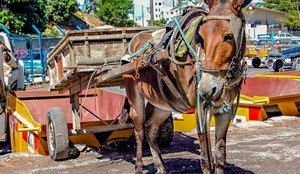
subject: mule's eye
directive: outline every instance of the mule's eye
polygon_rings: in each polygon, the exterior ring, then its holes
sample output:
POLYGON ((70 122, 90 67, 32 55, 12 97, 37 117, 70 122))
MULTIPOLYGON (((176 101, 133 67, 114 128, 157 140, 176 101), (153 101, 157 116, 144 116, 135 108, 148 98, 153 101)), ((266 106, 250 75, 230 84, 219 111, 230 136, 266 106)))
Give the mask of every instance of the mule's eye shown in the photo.
POLYGON ((234 37, 233 34, 226 34, 224 37, 224 42, 228 42, 233 41, 234 37))

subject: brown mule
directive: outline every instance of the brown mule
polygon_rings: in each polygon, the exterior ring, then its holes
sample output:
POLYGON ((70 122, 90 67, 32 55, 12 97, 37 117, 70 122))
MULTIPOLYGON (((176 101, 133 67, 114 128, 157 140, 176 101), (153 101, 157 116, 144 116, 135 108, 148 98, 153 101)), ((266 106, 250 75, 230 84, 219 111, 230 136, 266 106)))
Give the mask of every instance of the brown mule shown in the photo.
MULTIPOLYGON (((243 56, 245 48, 245 37, 241 9, 249 4, 252 0, 205 0, 210 9, 209 14, 202 19, 197 26, 195 34, 196 40, 191 41, 192 48, 201 55, 201 80, 199 85, 196 81, 197 68, 194 56, 188 50, 182 57, 178 57, 171 59, 163 59, 159 61, 146 61, 147 56, 151 49, 147 50, 135 59, 139 63, 142 59, 147 66, 138 69, 133 74, 127 74, 123 76, 125 88, 130 106, 130 115, 135 125, 134 133, 136 138, 136 153, 137 158, 135 166, 137 173, 142 173, 143 162, 142 161, 142 146, 144 138, 144 131, 150 147, 157 173, 166 173, 163 161, 156 139, 156 135, 159 127, 169 116, 171 111, 183 112, 190 109, 195 109, 197 115, 197 91, 201 91, 201 102, 205 101, 206 104, 201 103, 200 113, 201 118, 197 119, 197 128, 200 141, 201 157, 201 166, 204 173, 211 173, 215 166, 217 173, 224 173, 224 164, 226 160, 226 137, 227 131, 230 121, 230 116, 229 112, 224 112, 225 107, 231 107, 234 100, 240 88, 242 82, 245 69, 243 62, 243 56), (216 125, 216 143, 215 158, 212 156, 209 133, 209 123, 211 115, 215 115, 216 125), (147 99, 148 105, 152 105, 154 109, 152 114, 149 118, 145 118, 146 107, 145 103, 147 99), (201 132, 199 127, 205 125, 198 121, 207 122, 201 132), (207 109, 207 117, 204 116, 204 109, 207 109), (197 45, 197 39, 200 45, 197 45)), ((147 33, 143 33, 134 38, 131 47, 131 52, 137 51, 151 38, 151 34, 147 33)), ((170 56, 175 54, 171 46, 169 50, 170 56)), ((187 24, 183 24, 183 28, 192 25, 187 24)), ((172 35, 178 38, 180 35, 172 35)))

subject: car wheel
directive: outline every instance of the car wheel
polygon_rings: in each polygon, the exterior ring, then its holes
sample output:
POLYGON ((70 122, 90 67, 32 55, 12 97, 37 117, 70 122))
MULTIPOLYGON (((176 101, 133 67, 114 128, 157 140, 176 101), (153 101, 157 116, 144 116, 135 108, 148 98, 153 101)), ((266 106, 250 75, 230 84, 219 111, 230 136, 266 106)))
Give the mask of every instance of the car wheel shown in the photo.
POLYGON ((280 44, 282 42, 280 40, 276 40, 275 42, 276 44, 280 44))
POLYGON ((273 69, 275 72, 279 72, 279 71, 283 66, 283 61, 281 59, 277 59, 273 64, 273 69))
POLYGON ((266 62, 266 66, 270 69, 274 68, 273 67, 274 59, 267 59, 266 62))
POLYGON ((259 68, 259 67, 261 63, 261 62, 260 58, 253 58, 252 62, 252 66, 255 68, 259 68))

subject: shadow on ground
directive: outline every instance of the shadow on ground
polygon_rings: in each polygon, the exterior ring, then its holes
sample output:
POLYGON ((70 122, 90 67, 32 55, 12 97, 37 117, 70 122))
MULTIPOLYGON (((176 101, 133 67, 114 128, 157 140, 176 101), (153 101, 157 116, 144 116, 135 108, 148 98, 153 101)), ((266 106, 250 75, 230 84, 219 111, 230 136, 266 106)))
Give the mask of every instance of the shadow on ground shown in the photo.
MULTIPOLYGON (((175 133, 173 141, 169 147, 161 149, 162 154, 172 154, 172 158, 164 158, 165 165, 167 172, 171 174, 182 173, 202 173, 200 167, 200 160, 197 158, 189 158, 189 156, 193 155, 199 155, 199 146, 196 138, 180 133, 175 133), (184 155, 188 153, 192 153, 188 156, 184 155)), ((116 141, 105 145, 97 151, 102 155, 97 159, 106 159, 108 158, 116 162, 116 164, 121 160, 123 160, 133 164, 135 164, 135 151, 134 142, 128 142, 134 140, 125 140, 121 141, 116 141)), ((227 174, 253 174, 253 172, 245 170, 239 167, 232 164, 226 164, 225 170, 227 174)), ((144 166, 144 169, 147 174, 151 174, 157 172, 152 162, 149 164, 144 166)), ((143 153, 143 157, 151 157, 151 154, 149 148, 144 148, 143 153)))

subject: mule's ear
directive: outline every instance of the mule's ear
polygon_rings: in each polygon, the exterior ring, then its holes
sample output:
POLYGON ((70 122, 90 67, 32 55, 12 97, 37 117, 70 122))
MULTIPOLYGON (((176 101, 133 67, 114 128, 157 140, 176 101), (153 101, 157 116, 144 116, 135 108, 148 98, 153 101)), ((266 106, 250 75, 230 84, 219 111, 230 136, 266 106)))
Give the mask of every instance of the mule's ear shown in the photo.
POLYGON ((242 4, 241 8, 243 8, 249 5, 252 1, 253 0, 244 0, 243 4, 242 4))
POLYGON ((204 2, 208 5, 209 9, 212 7, 217 0, 204 0, 204 2))
POLYGON ((253 0, 233 0, 232 3, 233 6, 235 10, 239 11, 243 8, 249 5, 252 1, 253 0))

